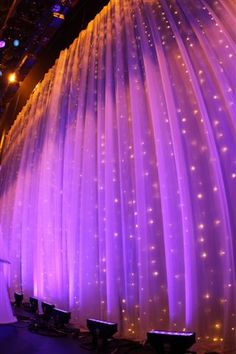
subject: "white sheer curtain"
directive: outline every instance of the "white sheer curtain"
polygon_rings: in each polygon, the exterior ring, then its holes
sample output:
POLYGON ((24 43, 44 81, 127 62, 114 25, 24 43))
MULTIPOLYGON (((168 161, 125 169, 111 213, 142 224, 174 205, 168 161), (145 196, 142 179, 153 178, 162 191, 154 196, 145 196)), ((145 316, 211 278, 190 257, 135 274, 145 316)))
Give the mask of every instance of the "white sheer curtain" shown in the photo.
POLYGON ((236 2, 220 0, 120 0, 111 1, 71 46, 61 54, 54 66, 37 87, 8 134, 2 159, 1 180, 0 219, 12 261, 10 284, 11 291, 22 289, 26 295, 34 295, 73 312, 73 319, 82 325, 89 316, 118 322, 121 335, 143 338, 148 329, 195 330, 198 336, 220 343, 224 340, 226 348, 235 341, 236 289, 235 281, 236 247, 236 184, 235 31, 236 2))

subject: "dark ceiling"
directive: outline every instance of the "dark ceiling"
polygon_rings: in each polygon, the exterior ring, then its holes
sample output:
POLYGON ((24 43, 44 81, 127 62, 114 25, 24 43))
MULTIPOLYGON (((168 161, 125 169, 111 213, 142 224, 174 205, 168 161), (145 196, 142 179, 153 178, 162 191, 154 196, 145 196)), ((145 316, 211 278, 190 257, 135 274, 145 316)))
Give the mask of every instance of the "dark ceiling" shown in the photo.
POLYGON ((52 66, 60 51, 69 45, 79 33, 110 0, 16 0, 1 0, 0 7, 0 135, 3 130, 8 130, 15 118, 17 114, 25 103, 36 84, 40 81, 47 70, 52 66), (9 83, 9 74, 15 72, 17 81, 9 83), (14 43, 14 39, 20 41, 14 43))

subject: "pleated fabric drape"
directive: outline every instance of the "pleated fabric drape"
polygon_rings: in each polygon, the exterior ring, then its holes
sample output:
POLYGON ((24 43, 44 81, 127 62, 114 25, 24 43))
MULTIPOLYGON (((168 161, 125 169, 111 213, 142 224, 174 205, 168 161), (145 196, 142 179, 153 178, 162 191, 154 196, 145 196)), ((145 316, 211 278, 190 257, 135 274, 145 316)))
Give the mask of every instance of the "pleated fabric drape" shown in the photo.
POLYGON ((59 307, 72 311, 74 321, 84 324, 87 318, 91 317, 118 322, 120 333, 128 337, 143 338, 149 329, 194 330, 198 336, 227 345, 235 341, 236 287, 235 269, 236 261, 236 76, 235 67, 236 45, 235 21, 236 5, 233 0, 112 0, 68 49, 64 50, 54 65, 37 86, 7 135, 1 165, 0 220, 12 263, 9 283, 11 291, 22 289, 24 293, 55 303, 59 307))

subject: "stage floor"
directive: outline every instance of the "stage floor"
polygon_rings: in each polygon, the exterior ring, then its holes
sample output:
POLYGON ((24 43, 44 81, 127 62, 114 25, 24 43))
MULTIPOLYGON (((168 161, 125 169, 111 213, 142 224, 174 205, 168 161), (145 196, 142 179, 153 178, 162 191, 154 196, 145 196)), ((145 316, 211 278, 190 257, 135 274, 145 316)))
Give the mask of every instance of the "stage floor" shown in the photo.
MULTIPOLYGON (((17 323, 5 325, 0 325, 0 354, 43 354, 47 353, 58 354, 85 354, 89 353, 118 354, 152 354, 156 353, 153 349, 146 345, 144 347, 141 343, 120 339, 114 339, 108 342, 107 349, 95 350, 92 344, 92 339, 89 333, 85 331, 72 330, 65 334, 61 332, 41 328, 33 327, 33 331, 28 329, 31 323, 31 327, 34 316, 21 309, 13 309, 18 319, 17 323)), ((203 354, 212 352, 222 354, 216 345, 210 348, 207 343, 197 343, 190 349, 198 354, 203 354)), ((233 350, 230 354, 235 354, 233 350)))
POLYGON ((92 343, 92 338, 88 331, 79 330, 72 327, 68 327, 69 331, 65 334, 63 331, 51 330, 47 328, 33 326, 33 331, 32 328, 32 323, 35 324, 35 316, 20 308, 15 308, 14 313, 19 321, 17 323, 4 325, 0 325, 0 354, 43 354, 47 353, 58 354, 86 354, 90 353, 111 354, 115 353, 120 354, 130 353, 145 354, 153 354, 155 353, 152 348, 146 347, 145 348, 139 343, 133 341, 118 339, 113 339, 108 342, 106 349, 95 349, 92 343))

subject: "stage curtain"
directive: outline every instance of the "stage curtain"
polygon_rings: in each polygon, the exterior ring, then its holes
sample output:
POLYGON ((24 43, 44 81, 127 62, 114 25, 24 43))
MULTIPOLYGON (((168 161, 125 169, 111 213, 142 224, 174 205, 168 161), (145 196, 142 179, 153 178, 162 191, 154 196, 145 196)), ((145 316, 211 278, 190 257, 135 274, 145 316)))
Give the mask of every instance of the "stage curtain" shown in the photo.
POLYGON ((236 302, 236 99, 236 42, 236 3, 232 0, 112 0, 68 48, 63 51, 54 65, 37 86, 7 135, 1 164, 0 195, 0 220, 11 263, 9 282, 11 292, 22 290, 26 296, 33 295, 72 312, 72 320, 84 326, 88 317, 118 322, 120 335, 144 339, 147 331, 152 329, 196 331, 198 337, 217 343, 225 343, 224 348, 235 342, 236 302))

